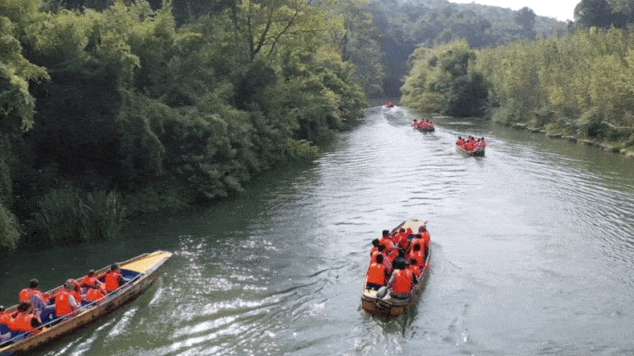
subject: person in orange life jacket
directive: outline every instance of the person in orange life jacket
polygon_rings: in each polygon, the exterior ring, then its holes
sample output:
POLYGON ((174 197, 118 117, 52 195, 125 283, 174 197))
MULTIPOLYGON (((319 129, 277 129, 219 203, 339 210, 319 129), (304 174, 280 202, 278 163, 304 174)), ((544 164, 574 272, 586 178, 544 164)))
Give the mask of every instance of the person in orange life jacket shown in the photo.
POLYGON ((17 312, 10 322, 9 327, 12 331, 25 332, 33 332, 35 335, 45 330, 45 328, 39 329, 42 325, 42 324, 38 316, 33 313, 33 305, 29 302, 20 302, 17 308, 17 312))
MULTIPOLYGON (((9 313, 5 311, 5 307, 0 305, 0 324, 3 324, 7 326, 11 323, 11 318, 12 320, 10 313, 9 313)), ((0 343, 1 343, 11 338, 11 333, 10 331, 4 334, 0 333, 0 343)))
POLYGON ((78 303, 81 303, 82 297, 82 290, 79 282, 78 282, 74 279, 70 279, 66 281, 72 283, 73 287, 69 292, 70 292, 78 303))
POLYGON ((417 119, 414 119, 413 121, 413 125, 414 127, 418 127, 419 125, 419 123, 417 119))
POLYGON ((483 150, 486 146, 485 138, 483 136, 480 140, 480 146, 483 150))
POLYGON ((378 251, 372 254, 371 262, 376 262, 376 256, 379 254, 383 255, 383 264, 387 267, 388 271, 388 272, 392 270, 392 261, 388 258, 386 258, 384 253, 385 249, 385 245, 379 245, 378 247, 378 251))
POLYGON ((473 151, 474 149, 474 142, 473 142, 470 140, 468 140, 464 145, 463 147, 468 151, 473 151))
POLYGON ((395 239, 397 246, 404 250, 407 250, 409 243, 408 236, 405 229, 404 228, 400 228, 398 233, 395 235, 395 239))
POLYGON ((75 287, 74 283, 70 279, 64 285, 55 295, 55 312, 58 317, 67 316, 73 316, 75 311, 79 308, 81 300, 77 301, 75 297, 73 292, 75 287))
POLYGON ((392 290, 391 297, 398 299, 410 299, 413 287, 416 280, 412 272, 407 268, 407 264, 400 260, 395 263, 394 267, 394 271, 388 282, 387 287, 392 290))
POLYGON ((11 318, 11 314, 7 312, 4 306, 0 305, 0 324, 4 324, 8 326, 9 322, 11 318))
POLYGON ((117 289, 125 283, 123 276, 120 271, 118 264, 113 264, 110 271, 106 274, 105 279, 106 291, 109 293, 117 289))
POLYGON ((429 253, 430 243, 430 234, 427 230, 425 224, 419 227, 419 233, 423 239, 422 250, 424 251, 425 261, 428 253, 429 253))
POLYGON ((413 274, 415 278, 415 283, 418 283, 419 280, 422 275, 422 271, 416 258, 411 258, 410 261, 409 269, 413 274))
POLYGON ((382 235, 383 236, 379 239, 379 243, 385 245, 386 247, 385 254, 392 260, 396 257, 397 249, 392 240, 388 230, 383 230, 382 235))
POLYGON ((376 257, 376 261, 370 264, 366 276, 366 289, 371 290, 378 290, 387 283, 389 275, 387 268, 383 263, 384 259, 382 254, 378 254, 376 257))
POLYGON ((420 234, 415 234, 413 238, 411 239, 409 247, 410 247, 410 250, 414 248, 412 247, 417 244, 423 247, 424 241, 420 234))
POLYGON ((93 302, 97 301, 102 303, 105 299, 106 292, 101 287, 97 281, 91 288, 89 288, 85 295, 84 300, 88 302, 93 302))
POLYGON ((96 272, 92 269, 90 270, 89 270, 87 275, 82 278, 80 285, 83 288, 87 291, 92 288, 95 284, 96 282, 105 292, 105 285, 101 282, 99 281, 99 277, 94 273, 96 272))
POLYGON ((371 250, 371 256, 377 252, 378 251, 379 243, 379 239, 375 239, 371 242, 373 246, 371 250))
POLYGON ((457 141, 456 144, 458 146, 463 147, 465 143, 464 139, 460 136, 459 136, 457 141))
POLYGON ((421 249, 420 244, 417 243, 413 245, 412 249, 407 256, 409 260, 413 259, 417 259, 417 261, 420 261, 419 266, 420 267, 421 267, 425 260, 424 259, 424 253, 421 249))
POLYGON ((39 288, 39 281, 36 279, 31 279, 29 283, 29 288, 25 288, 20 291, 19 296, 19 302, 31 302, 31 296, 35 294, 39 296, 47 305, 52 295, 41 292, 39 288))

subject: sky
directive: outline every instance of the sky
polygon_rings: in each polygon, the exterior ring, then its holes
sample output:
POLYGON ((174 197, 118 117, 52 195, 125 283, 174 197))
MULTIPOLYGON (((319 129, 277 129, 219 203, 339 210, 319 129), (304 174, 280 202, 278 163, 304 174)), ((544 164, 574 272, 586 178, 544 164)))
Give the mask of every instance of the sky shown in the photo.
POLYGON ((545 16, 554 18, 561 21, 573 20, 573 14, 575 6, 582 0, 449 0, 450 2, 457 3, 472 3, 510 8, 513 10, 518 10, 524 7, 529 7, 539 16, 545 16))

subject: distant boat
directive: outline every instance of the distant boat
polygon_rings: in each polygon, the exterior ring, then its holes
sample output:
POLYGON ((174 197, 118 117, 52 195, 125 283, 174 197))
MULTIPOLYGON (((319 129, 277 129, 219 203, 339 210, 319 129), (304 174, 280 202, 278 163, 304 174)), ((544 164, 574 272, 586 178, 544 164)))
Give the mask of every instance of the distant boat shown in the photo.
MULTIPOLYGON (((101 302, 93 302, 83 306, 79 309, 77 314, 67 319, 53 315, 50 319, 42 320, 44 330, 37 334, 11 331, 10 338, 0 343, 0 356, 4 356, 16 352, 30 351, 64 335, 70 333, 111 313, 126 304, 134 300, 150 287, 160 274, 161 267, 171 258, 172 253, 163 251, 157 251, 141 255, 119 264, 120 269, 126 283, 106 296, 105 300, 101 302)), ((102 276, 111 269, 109 265, 96 272, 97 276, 102 276)), ((0 324, 0 334, 5 334, 10 331, 6 324, 0 324)), ((7 309, 9 313, 16 311, 17 305, 7 309)), ((61 286, 46 293, 52 294, 59 290, 61 286)))
POLYGON ((391 108, 395 106, 395 102, 391 101, 387 101, 389 102, 386 102, 385 106, 388 108, 391 108))
MULTIPOLYGON (((378 291, 366 289, 365 288, 361 298, 362 302, 362 309, 371 314, 389 318, 394 318, 406 313, 408 309, 415 305, 419 292, 424 289, 427 280, 430 273, 429 269, 424 268, 418 282, 414 287, 411 297, 407 300, 403 300, 391 298, 384 299, 378 296, 378 291)), ((416 220, 409 220, 402 223, 392 231, 397 231, 402 227, 406 229, 410 227, 412 231, 417 232, 419 227, 426 223, 416 220)), ((424 265, 425 266, 429 264, 431 253, 431 246, 430 244, 424 265)))
POLYGON ((485 148, 479 148, 472 150, 468 150, 463 147, 464 146, 456 145, 456 150, 466 155, 473 156, 477 156, 481 157, 485 155, 485 148))

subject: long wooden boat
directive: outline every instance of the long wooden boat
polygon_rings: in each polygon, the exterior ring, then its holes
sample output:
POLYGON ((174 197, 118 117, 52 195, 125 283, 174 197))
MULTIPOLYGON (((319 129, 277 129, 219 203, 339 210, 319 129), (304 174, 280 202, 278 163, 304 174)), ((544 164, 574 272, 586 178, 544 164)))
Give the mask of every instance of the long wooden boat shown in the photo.
MULTIPOLYGON (((394 298, 383 299, 377 296, 378 291, 365 289, 365 283, 363 293, 361 298, 362 302, 362 309, 371 314, 387 318, 394 318, 404 314, 416 303, 419 294, 425 287, 430 271, 427 269, 423 269, 423 273, 415 286, 411 298, 408 300, 392 299, 394 298)), ((421 220, 407 220, 396 227, 393 231, 397 231, 402 227, 406 229, 410 227, 415 234, 418 230, 418 228, 424 224, 421 220)), ((425 265, 428 265, 431 255, 431 245, 429 251, 426 257, 425 265)))
MULTIPOLYGON (((16 352, 30 351, 66 334, 70 333, 95 321, 111 313, 126 304, 134 300, 151 286, 161 273, 162 268, 171 257, 172 253, 164 251, 156 251, 135 257, 119 264, 126 283, 118 289, 108 294, 105 301, 92 303, 82 306, 77 314, 68 319, 58 318, 48 321, 43 321, 45 329, 39 334, 12 332, 10 339, 0 343, 0 356, 4 356, 16 352)), ((96 272, 97 275, 102 275, 109 271, 110 265, 96 272)), ((54 293, 62 287, 60 286, 46 293, 54 293)), ((14 311, 17 305, 7 309, 8 313, 14 311)))
POLYGON ((457 145, 456 144, 456 149, 457 151, 470 156, 477 156, 481 157, 485 155, 485 150, 484 148, 480 148, 472 151, 468 150, 461 146, 457 145))
POLYGON ((422 132, 433 132, 435 131, 435 127, 433 126, 428 126, 424 127, 418 126, 414 126, 416 129, 422 132))

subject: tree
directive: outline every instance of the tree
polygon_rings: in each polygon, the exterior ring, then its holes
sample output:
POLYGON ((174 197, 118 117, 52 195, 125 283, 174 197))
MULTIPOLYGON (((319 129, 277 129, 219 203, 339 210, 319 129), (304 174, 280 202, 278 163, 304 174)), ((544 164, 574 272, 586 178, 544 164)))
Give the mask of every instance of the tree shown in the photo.
POLYGON ((575 7, 574 14, 575 22, 581 26, 586 28, 595 26, 598 27, 608 27, 614 23, 617 17, 613 12, 612 6, 610 4, 607 0, 583 0, 575 7))
POLYGON ((514 19, 517 24, 521 27, 523 36, 528 39, 531 40, 535 38, 536 33, 534 30, 535 20, 536 16, 533 10, 527 7, 523 7, 516 13, 514 19))

